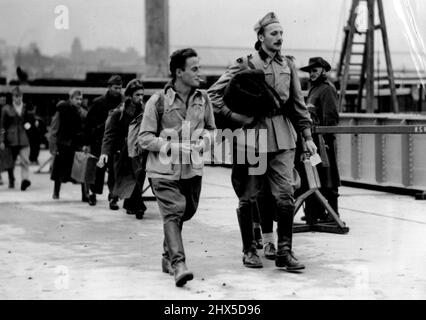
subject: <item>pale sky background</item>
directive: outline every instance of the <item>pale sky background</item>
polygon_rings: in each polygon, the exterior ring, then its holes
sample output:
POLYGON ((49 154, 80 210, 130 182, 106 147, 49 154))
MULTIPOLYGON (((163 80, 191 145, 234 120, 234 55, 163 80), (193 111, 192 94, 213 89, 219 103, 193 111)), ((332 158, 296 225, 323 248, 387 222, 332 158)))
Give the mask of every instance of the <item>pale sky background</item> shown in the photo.
MULTIPOLYGON (((343 27, 346 23, 351 3, 351 0, 169 0, 170 14, 170 44, 172 48, 186 45, 193 46, 252 47, 256 39, 253 27, 256 22, 269 11, 275 11, 280 19, 285 31, 285 39, 284 48, 301 49, 340 49, 343 33, 343 27)), ((5 39, 9 45, 24 46, 31 42, 37 42, 43 53, 50 54, 69 51, 73 38, 79 36, 85 49, 99 46, 106 46, 126 48, 130 46, 134 47, 144 55, 144 0, 0 0, 0 38, 5 39), (54 26, 56 15, 54 11, 57 5, 65 5, 69 8, 70 30, 56 30, 54 26)), ((419 38, 426 42, 426 0, 383 0, 390 39, 391 51, 406 51, 410 48, 403 25, 395 10, 394 1, 407 1, 412 5, 419 32, 419 38)))

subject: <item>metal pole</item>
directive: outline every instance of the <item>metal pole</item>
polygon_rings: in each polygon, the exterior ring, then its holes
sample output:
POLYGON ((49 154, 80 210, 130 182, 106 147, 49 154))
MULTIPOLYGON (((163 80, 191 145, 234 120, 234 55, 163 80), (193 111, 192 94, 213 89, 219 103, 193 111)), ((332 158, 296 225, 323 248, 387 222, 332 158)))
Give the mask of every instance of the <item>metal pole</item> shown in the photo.
POLYGON ((146 67, 145 76, 153 78, 164 78, 168 77, 169 44, 169 13, 168 0, 145 0, 146 38, 146 44, 145 57, 146 67))
POLYGON ((374 21, 375 15, 375 0, 368 0, 367 4, 368 10, 368 19, 367 42, 367 79, 366 83, 367 97, 366 95, 367 111, 369 113, 374 113, 374 41, 375 25, 374 21))
POLYGON ((390 88, 393 107, 393 111, 398 114, 399 110, 399 106, 396 91, 396 85, 395 85, 393 69, 391 58, 387 31, 385 19, 383 4, 382 0, 378 0, 378 5, 380 21, 383 42, 387 67, 390 88))

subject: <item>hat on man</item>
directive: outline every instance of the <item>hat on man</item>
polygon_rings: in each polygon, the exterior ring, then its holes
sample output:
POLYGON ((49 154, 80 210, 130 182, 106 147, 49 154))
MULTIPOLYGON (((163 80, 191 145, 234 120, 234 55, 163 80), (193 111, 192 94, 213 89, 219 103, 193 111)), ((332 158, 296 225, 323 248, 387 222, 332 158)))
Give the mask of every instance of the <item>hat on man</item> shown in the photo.
POLYGON ((308 72, 312 69, 317 67, 321 67, 325 69, 326 73, 327 72, 331 70, 331 66, 330 65, 327 61, 320 57, 313 57, 309 59, 308 66, 306 66, 302 68, 300 68, 301 71, 308 72))
POLYGON ((116 85, 122 86, 123 84, 122 78, 118 75, 112 75, 109 79, 107 83, 109 86, 116 85))
POLYGON ((254 27, 254 31, 257 33, 259 33, 260 29, 265 27, 270 24, 275 23, 279 23, 279 21, 275 13, 273 12, 269 12, 269 13, 265 15, 262 19, 258 21, 254 27))
POLYGON ((143 82, 137 79, 132 79, 127 85, 124 92, 124 95, 130 97, 134 94, 133 93, 140 89, 144 90, 143 82))

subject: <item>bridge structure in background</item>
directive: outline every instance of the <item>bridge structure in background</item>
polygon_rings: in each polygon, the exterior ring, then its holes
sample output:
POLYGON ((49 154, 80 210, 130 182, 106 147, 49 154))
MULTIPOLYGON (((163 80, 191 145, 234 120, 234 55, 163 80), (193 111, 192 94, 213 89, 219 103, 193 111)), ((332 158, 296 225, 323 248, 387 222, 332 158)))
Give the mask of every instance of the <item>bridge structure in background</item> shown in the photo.
POLYGON ((426 200, 426 159, 424 150, 426 145, 426 115, 382 114, 341 114, 340 124, 336 127, 317 127, 315 132, 323 134, 335 133, 337 137, 337 160, 342 181, 344 185, 373 189, 396 193, 412 195, 421 200, 426 200))

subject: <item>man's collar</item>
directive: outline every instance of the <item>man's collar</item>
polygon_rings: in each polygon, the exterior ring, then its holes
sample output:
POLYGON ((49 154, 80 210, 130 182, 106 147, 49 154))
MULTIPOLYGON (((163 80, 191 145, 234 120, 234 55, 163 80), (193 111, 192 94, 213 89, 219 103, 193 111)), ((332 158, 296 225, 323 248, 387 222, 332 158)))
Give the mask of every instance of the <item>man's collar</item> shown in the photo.
MULTIPOLYGON (((165 95, 167 95, 169 100, 169 104, 172 105, 175 101, 176 97, 178 94, 174 86, 174 85, 173 81, 169 81, 165 86, 164 91, 165 95)), ((201 94, 201 93, 200 89, 192 89, 189 96, 191 97, 197 94, 201 94)))
POLYGON ((259 50, 259 55, 262 60, 269 64, 272 60, 274 60, 281 64, 283 63, 283 58, 280 52, 278 52, 272 57, 265 51, 264 51, 262 47, 259 50))

